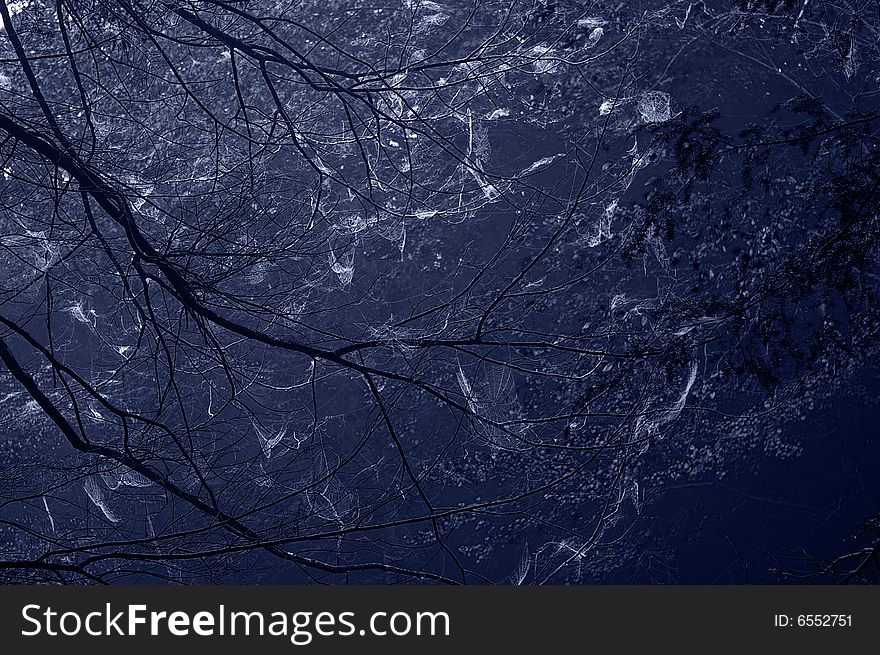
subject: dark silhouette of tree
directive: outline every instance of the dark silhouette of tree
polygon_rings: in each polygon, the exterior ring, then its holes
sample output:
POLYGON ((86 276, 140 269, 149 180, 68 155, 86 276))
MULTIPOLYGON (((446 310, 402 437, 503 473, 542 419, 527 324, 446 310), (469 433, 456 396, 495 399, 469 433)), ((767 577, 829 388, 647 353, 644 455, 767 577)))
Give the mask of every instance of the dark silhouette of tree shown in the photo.
POLYGON ((6 580, 67 582, 283 580, 537 583, 597 579, 635 548, 629 537, 643 510, 669 481, 707 470, 722 451, 700 446, 707 429, 738 430, 747 440, 763 439, 766 421, 781 422, 807 398, 830 392, 852 369, 875 355, 878 174, 875 47, 877 18, 861 7, 780 3, 658 3, 652 10, 520 0, 479 0, 471 4, 405 0, 388 7, 305 1, 0 0, 0 263, 0 349, 3 419, 2 574, 6 580), (667 76, 683 48, 710 47, 788 84, 754 125, 730 120, 725 108, 679 98, 667 76), (770 14, 799 38, 780 47, 848 90, 835 100, 773 64, 756 17, 770 14), (850 53, 841 60, 827 25, 842 26, 849 19, 850 53))

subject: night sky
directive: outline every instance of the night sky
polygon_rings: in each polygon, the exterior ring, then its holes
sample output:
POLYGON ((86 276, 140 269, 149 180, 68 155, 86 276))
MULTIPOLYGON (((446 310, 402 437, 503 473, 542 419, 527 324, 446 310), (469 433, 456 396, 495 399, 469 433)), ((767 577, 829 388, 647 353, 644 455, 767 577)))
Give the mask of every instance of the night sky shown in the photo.
POLYGON ((13 583, 619 584, 872 583, 880 573, 878 347, 880 273, 880 15, 869 1, 577 2, 573 0, 394 0, 366 5, 330 0, 62 0, 0 0, 0 582, 13 583))

